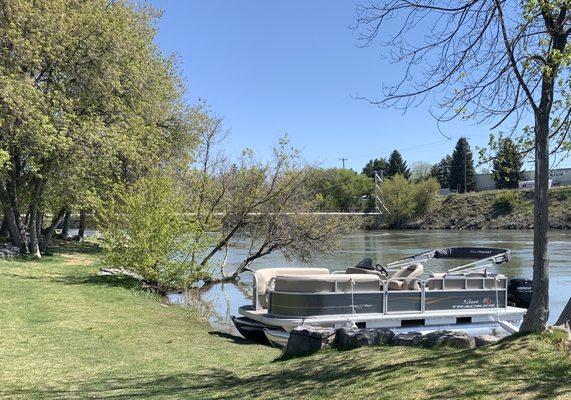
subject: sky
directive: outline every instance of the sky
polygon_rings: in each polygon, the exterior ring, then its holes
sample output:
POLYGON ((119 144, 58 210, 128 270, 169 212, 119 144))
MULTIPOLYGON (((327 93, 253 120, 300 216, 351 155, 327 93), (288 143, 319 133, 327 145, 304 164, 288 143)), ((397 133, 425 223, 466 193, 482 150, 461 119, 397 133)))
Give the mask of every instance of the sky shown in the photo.
POLYGON ((400 66, 391 65, 385 58, 386 51, 378 45, 366 48, 359 47, 351 27, 354 23, 355 2, 348 0, 274 1, 262 0, 150 0, 151 4, 164 12, 158 23, 157 43, 166 54, 176 54, 179 59, 181 72, 188 86, 187 100, 192 104, 202 99, 222 118, 229 135, 224 146, 229 153, 238 154, 247 146, 263 159, 268 157, 277 139, 287 133, 293 146, 301 150, 304 158, 325 167, 341 167, 344 157, 346 167, 360 171, 368 159, 388 156, 393 149, 398 149, 409 165, 417 161, 436 162, 452 151, 458 137, 467 136, 472 147, 486 145, 489 133, 487 128, 459 120, 439 127, 452 140, 445 138, 428 112, 430 102, 409 110, 406 114, 394 109, 381 109, 355 97, 380 98, 383 83, 391 83, 401 77, 400 66))

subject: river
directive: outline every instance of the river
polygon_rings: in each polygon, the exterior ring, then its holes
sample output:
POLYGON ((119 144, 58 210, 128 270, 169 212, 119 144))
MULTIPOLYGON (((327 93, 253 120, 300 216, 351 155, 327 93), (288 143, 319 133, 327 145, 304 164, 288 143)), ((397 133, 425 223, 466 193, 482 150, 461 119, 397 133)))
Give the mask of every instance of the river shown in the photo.
MULTIPOLYGON (((512 252, 512 259, 509 263, 492 267, 492 272, 500 272, 510 278, 518 276, 532 278, 533 231, 500 230, 486 231, 464 230, 460 231, 448 230, 440 230, 425 231, 411 230, 401 231, 391 230, 389 231, 368 231, 358 232, 341 238, 339 248, 333 253, 318 258, 309 265, 317 267, 327 267, 332 271, 344 269, 355 264, 364 257, 371 257, 373 261, 384 265, 403 257, 436 248, 459 246, 476 246, 509 248, 512 252)), ((201 295, 201 311, 216 330, 235 333, 231 324, 230 315, 237 315, 238 306, 251 302, 251 274, 245 274, 239 285, 233 284, 220 285, 201 295)), ((550 231, 550 323, 555 321, 571 295, 571 231, 550 231)), ((253 264, 253 268, 293 266, 309 266, 286 260, 281 254, 275 253, 258 260, 253 264)), ((228 265, 237 265, 247 253, 247 248, 238 248, 231 251, 228 258, 228 265)), ((425 271, 440 272, 450 267, 450 261, 435 260, 425 267, 425 271)), ((194 305, 198 303, 192 299, 187 302, 194 305)), ((181 299, 172 298, 175 302, 181 299)))

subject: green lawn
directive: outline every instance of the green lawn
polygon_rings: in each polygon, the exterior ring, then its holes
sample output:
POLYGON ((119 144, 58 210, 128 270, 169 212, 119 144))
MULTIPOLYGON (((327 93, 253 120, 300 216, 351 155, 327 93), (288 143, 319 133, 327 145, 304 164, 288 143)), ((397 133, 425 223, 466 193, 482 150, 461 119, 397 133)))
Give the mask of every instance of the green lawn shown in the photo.
POLYGON ((95 276, 99 262, 95 248, 65 249, 61 254, 35 261, 0 261, 0 398, 66 399, 71 398, 165 398, 219 399, 224 398, 365 398, 369 399, 448 398, 571 398, 571 357, 561 347, 562 335, 554 333, 512 339, 475 351, 413 349, 401 347, 381 347, 342 352, 328 351, 309 357, 285 361, 278 361, 279 351, 213 333, 191 310, 175 307, 165 307, 159 298, 145 294, 129 279, 95 276))

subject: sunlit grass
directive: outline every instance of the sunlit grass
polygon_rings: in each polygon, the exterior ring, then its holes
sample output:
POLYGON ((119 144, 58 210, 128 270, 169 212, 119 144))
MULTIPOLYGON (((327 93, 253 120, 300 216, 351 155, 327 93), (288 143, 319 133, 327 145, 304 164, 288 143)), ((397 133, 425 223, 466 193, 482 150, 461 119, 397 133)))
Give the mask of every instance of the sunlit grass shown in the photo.
POLYGON ((178 307, 166 307, 160 298, 140 290, 133 280, 114 277, 99 277, 95 273, 100 265, 96 247, 71 247, 41 261, 0 261, 0 398, 165 398, 217 399, 222 398, 396 398, 565 398, 571 396, 571 360, 560 344, 563 338, 554 333, 515 338, 475 351, 413 349, 401 347, 381 347, 342 352, 328 351, 309 357, 277 362, 278 350, 211 333, 207 325, 191 310, 178 307))

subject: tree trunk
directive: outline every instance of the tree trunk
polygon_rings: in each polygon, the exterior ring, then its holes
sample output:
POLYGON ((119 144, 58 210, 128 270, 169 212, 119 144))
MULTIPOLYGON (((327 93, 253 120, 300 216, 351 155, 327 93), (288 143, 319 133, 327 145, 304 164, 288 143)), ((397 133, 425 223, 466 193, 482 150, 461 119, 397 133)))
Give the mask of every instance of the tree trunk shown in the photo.
POLYGON ((71 210, 67 208, 62 224, 62 231, 61 235, 63 239, 68 239, 69 237, 69 230, 71 215, 71 210))
POLYGON ((57 227, 63 220, 65 216, 65 208, 62 208, 56 216, 54 217, 50 226, 43 230, 42 240, 40 244, 40 249, 42 253, 45 253, 49 245, 57 227))
POLYGON ((536 120, 535 145, 535 178, 534 201, 534 257, 532 295, 531 302, 520 329, 521 332, 540 332, 546 328, 549 315, 549 271, 548 238, 549 219, 548 212, 549 150, 548 146, 549 118, 540 115, 536 120))
POLYGON ((21 248, 22 240, 20 228, 18 224, 18 220, 16 217, 5 182, 0 180, 0 198, 4 212, 5 220, 10 237, 10 240, 13 245, 21 248))
POLYGON ((78 237, 80 242, 83 242, 85 233, 86 218, 86 214, 85 210, 80 210, 79 222, 78 237))
POLYGON ((28 222, 27 220, 29 240, 28 247, 30 254, 37 258, 41 258, 39 239, 37 229, 37 223, 39 215, 39 207, 42 190, 43 182, 39 179, 34 180, 34 191, 33 191, 28 214, 28 222))
POLYGON ((571 329, 571 298, 570 298, 567 303, 567 304, 560 315, 555 325, 561 325, 565 326, 569 329, 571 329))
POLYGON ((4 216, 1 227, 0 228, 0 236, 6 238, 10 237, 9 236, 8 224, 7 221, 6 216, 4 216))

